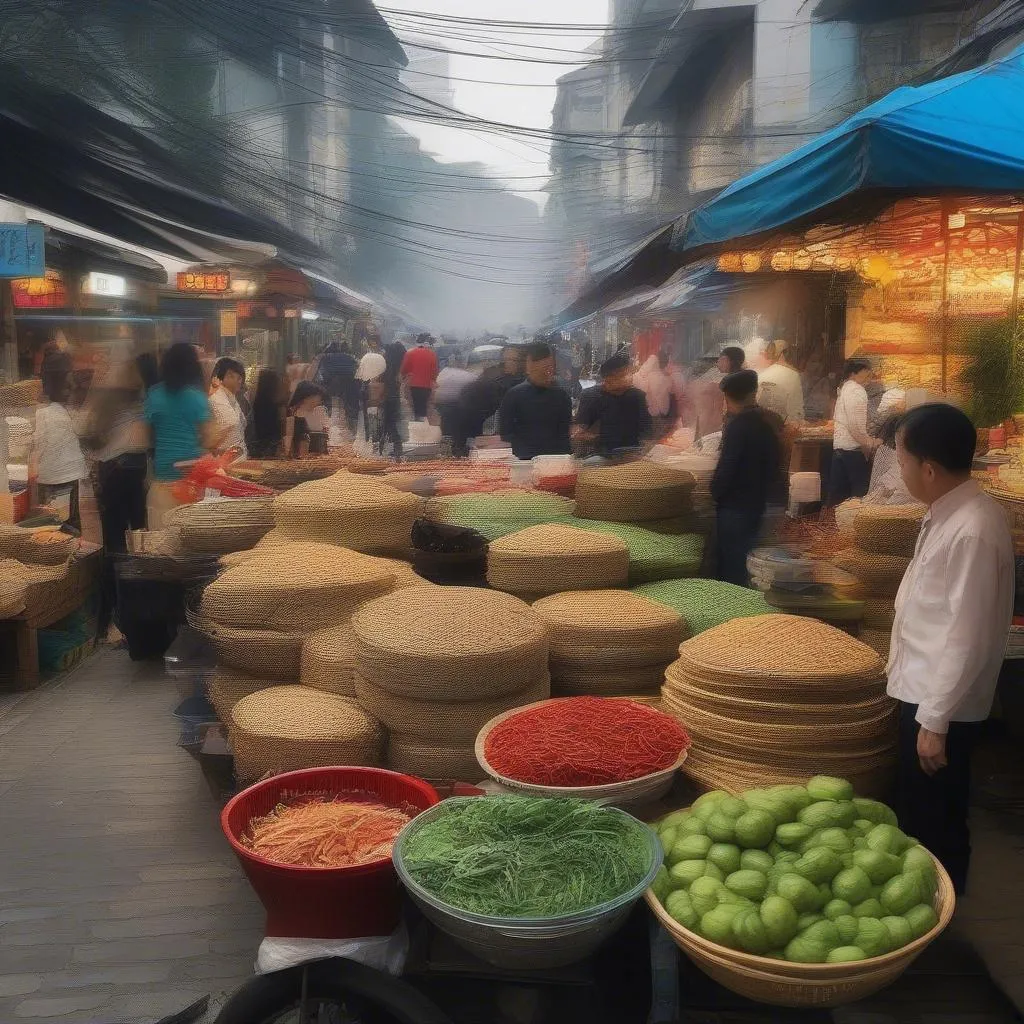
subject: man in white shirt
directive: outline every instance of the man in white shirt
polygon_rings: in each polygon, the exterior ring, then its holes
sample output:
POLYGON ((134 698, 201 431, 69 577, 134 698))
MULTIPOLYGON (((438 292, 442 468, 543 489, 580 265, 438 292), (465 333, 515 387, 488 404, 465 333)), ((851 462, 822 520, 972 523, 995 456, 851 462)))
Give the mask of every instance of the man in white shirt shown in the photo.
POLYGON ((246 418, 239 403, 238 396, 245 384, 245 369, 242 363, 230 357, 218 359, 213 371, 214 390, 210 397, 210 405, 216 429, 214 451, 221 453, 237 447, 240 459, 248 457, 245 436, 246 418))
POLYGON ((879 442, 868 433, 868 395, 865 387, 874 373, 869 361, 853 357, 846 362, 843 373, 844 382, 839 391, 834 412, 833 455, 829 479, 828 506, 833 507, 852 497, 862 498, 867 492, 870 481, 870 459, 879 442))
POLYGON ((804 420, 804 403, 802 383, 799 372, 785 361, 786 344, 784 340, 778 339, 768 343, 764 353, 765 358, 769 365, 758 373, 759 384, 758 405, 778 414, 785 422, 794 423, 804 420))
POLYGON ((897 599, 888 667, 888 694, 900 702, 899 814, 901 826, 940 858, 960 893, 965 888, 970 851, 968 821, 971 749, 981 724, 990 714, 1013 611, 1015 583, 1014 547, 1001 509, 970 477, 977 435, 967 416, 949 404, 928 404, 910 411, 901 422, 897 437, 897 456, 908 491, 929 506, 916 546, 914 558, 903 579, 897 599))

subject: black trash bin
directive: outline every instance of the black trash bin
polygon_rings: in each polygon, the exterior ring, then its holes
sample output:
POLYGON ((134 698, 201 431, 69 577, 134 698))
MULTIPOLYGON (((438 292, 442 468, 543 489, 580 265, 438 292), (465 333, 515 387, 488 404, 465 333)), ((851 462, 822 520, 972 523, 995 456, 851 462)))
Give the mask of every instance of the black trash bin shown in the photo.
POLYGON ((413 525, 411 537, 414 550, 413 567, 420 576, 436 584, 486 587, 488 540, 472 529, 434 522, 426 519, 417 519, 413 525))

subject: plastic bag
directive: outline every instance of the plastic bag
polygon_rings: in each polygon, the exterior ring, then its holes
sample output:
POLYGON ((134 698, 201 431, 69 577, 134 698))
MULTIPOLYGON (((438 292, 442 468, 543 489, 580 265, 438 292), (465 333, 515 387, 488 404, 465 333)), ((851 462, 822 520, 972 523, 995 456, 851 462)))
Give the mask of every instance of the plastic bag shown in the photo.
POLYGON ((308 938, 265 937, 259 948, 255 970, 256 974, 266 974, 320 959, 336 957, 352 960, 396 977, 403 973, 409 949, 409 938, 404 922, 390 935, 337 940, 308 938))

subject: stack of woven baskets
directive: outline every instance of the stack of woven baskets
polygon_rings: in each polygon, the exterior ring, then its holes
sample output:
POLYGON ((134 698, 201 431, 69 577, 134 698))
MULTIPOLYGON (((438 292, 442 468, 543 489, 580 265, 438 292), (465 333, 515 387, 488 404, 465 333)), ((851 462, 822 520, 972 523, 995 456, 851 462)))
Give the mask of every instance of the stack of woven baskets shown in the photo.
POLYGON ((530 527, 491 542, 487 554, 487 580, 492 588, 516 595, 528 601, 561 591, 598 589, 626 585, 629 573, 629 552, 625 542, 615 536, 557 524, 530 527))
POLYGON ((536 602, 532 608, 547 624, 550 640, 550 667, 552 691, 556 696, 581 695, 608 696, 654 696, 660 691, 666 667, 678 656, 679 645, 686 634, 686 625, 680 615, 662 604, 623 590, 597 590, 559 593, 536 602))
POLYGON ((344 653, 352 648, 345 631, 353 612, 363 602, 392 591, 397 578, 389 560, 367 556, 332 545, 287 543, 271 545, 250 553, 206 587, 195 623, 213 639, 220 664, 209 685, 209 699, 229 730, 238 778, 246 783, 273 772, 338 763, 336 758, 346 752, 346 763, 379 764, 383 754, 380 727, 363 713, 354 699, 353 668, 344 653))
POLYGON ((695 481, 691 473, 644 460, 615 466, 583 469, 579 473, 576 492, 577 514, 585 518, 624 523, 636 523, 655 532, 669 534, 687 533, 692 525, 692 497, 695 481))
POLYGON ((888 657, 896 594, 914 552, 917 538, 926 509, 923 505, 879 506, 865 504, 856 510, 853 522, 855 546, 840 553, 834 560, 836 566, 849 572, 860 580, 865 590, 865 606, 860 637, 862 641, 874 649, 884 659, 888 657))
POLYGON ((676 579, 634 587, 633 593, 665 605, 677 612, 687 625, 689 634, 693 636, 733 619, 769 614, 774 610, 758 591, 719 581, 703 579, 676 579))
POLYGON ((548 638, 544 621, 523 602, 507 594, 473 588, 424 586, 406 588, 363 605, 351 619, 356 649, 355 689, 362 709, 388 729, 387 762, 393 769, 431 779, 475 780, 481 774, 474 755, 474 741, 479 729, 497 713, 549 697, 548 638))
POLYGON ((847 778, 863 795, 885 795, 896 759, 895 704, 885 694, 884 664, 874 651, 844 632, 810 618, 775 614, 736 620, 713 628, 681 644, 678 660, 668 667, 662 693, 664 710, 677 716, 691 732, 694 741, 685 769, 701 785, 735 791, 776 782, 801 782, 818 773, 847 778))
POLYGON ((248 550, 258 543, 273 527, 272 503, 270 498, 239 498, 226 500, 204 501, 182 505, 168 512, 164 518, 164 529, 175 530, 182 549, 192 552, 221 555, 248 550))
POLYGON ((421 512, 421 501, 415 495, 399 491, 374 477, 342 471, 326 479, 301 484, 277 496, 272 504, 276 530, 290 539, 333 544, 369 554, 405 556, 411 552, 410 536, 413 522, 421 512))

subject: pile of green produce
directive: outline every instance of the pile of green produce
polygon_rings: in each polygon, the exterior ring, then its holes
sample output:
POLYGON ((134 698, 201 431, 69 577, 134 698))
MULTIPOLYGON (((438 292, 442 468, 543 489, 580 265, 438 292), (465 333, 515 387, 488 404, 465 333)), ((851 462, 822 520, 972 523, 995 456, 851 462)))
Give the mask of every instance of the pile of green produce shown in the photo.
POLYGON ((584 800, 500 796, 448 800, 427 820, 415 824, 399 846, 401 865, 422 888, 448 905, 483 916, 507 918, 548 918, 586 911, 621 896, 642 882, 654 865, 650 829, 628 815, 584 800))
POLYGON ((777 613, 777 609, 768 604, 759 592, 729 583, 705 579, 675 579, 647 584, 633 588, 634 592, 672 608, 683 616, 693 636, 733 619, 777 613))
POLYGON ((881 802, 854 797, 852 786, 844 780, 818 775, 805 786, 786 785, 750 790, 739 798, 717 790, 701 796, 690 809, 668 814, 656 827, 665 850, 665 862, 651 888, 673 920, 710 941, 756 955, 802 963, 833 963, 866 960, 898 949, 929 932, 938 923, 933 904, 938 880, 932 855, 898 828, 895 814, 881 802))

